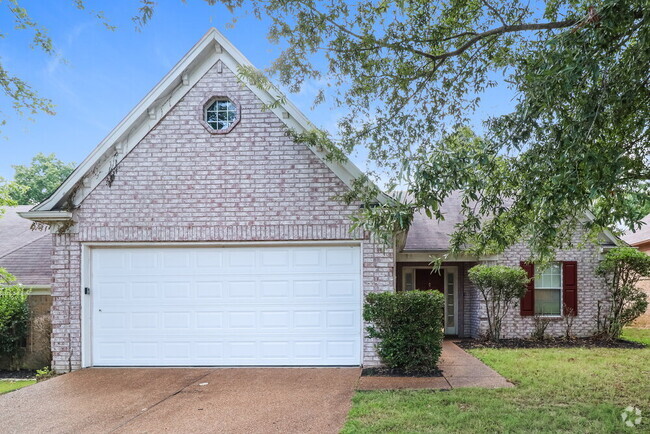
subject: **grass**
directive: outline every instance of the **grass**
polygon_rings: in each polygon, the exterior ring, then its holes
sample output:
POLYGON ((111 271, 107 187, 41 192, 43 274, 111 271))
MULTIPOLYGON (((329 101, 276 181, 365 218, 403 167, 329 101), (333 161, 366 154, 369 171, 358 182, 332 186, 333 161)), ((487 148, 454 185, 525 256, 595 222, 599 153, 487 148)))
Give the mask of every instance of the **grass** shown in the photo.
POLYGON ((15 381, 0 381, 0 395, 28 386, 35 383, 35 380, 19 380, 15 381))
MULTIPOLYGON (((348 433, 379 432, 575 432, 625 432, 627 428, 621 422, 621 411, 628 406, 636 406, 644 412, 644 419, 635 432, 650 432, 650 349, 575 349, 478 349, 471 352, 517 385, 514 389, 457 389, 449 391, 398 391, 358 392, 353 399, 353 405, 343 432, 348 433)), ((647 343, 650 339, 650 330, 626 330, 625 338, 647 343)))
POLYGON ((650 347, 650 329, 625 328, 624 327, 622 338, 631 341, 642 343, 650 347))

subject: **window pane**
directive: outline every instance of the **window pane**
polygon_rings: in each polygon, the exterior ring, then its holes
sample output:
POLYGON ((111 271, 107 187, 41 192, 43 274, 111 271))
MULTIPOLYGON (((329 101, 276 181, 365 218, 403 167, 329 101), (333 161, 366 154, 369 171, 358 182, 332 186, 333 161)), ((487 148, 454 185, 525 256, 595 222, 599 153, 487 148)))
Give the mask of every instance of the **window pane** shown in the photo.
POLYGON ((221 99, 213 102, 206 110, 206 122, 213 128, 219 130, 224 130, 231 126, 236 119, 236 106, 232 101, 225 99, 221 99))
POLYGON ((545 269, 536 270, 535 283, 535 288, 545 288, 558 289, 562 287, 562 282, 561 267, 559 263, 552 263, 545 269))
POLYGON ((405 275, 405 290, 408 291, 412 291, 413 289, 413 273, 412 271, 408 271, 405 275))
POLYGON ((535 313, 545 315, 561 315, 561 289, 535 289, 535 313))

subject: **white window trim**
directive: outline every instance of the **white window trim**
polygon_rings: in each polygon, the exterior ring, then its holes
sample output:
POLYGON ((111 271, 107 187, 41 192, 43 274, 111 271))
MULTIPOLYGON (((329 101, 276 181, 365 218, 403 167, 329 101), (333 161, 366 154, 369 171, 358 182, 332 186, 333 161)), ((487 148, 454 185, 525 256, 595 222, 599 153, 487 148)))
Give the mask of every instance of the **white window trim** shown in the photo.
MULTIPOLYGON (((535 316, 539 316, 547 318, 563 318, 564 304, 563 296, 564 294, 564 283, 563 275, 564 271, 563 262, 561 261, 555 261, 551 262, 559 265, 560 273, 560 285, 559 289, 560 293, 560 314, 545 314, 536 312, 537 307, 537 303, 535 301, 533 312, 535 316)), ((534 286, 534 290, 541 289, 558 289, 553 287, 537 287, 537 267, 535 266, 534 286)))

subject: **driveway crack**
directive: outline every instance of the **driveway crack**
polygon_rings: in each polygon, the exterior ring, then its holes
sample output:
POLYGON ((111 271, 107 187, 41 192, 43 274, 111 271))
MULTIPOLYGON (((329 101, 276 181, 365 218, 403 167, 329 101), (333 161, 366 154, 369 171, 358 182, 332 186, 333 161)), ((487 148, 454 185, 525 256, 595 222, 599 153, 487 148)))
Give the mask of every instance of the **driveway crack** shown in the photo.
POLYGON ((176 391, 170 394, 162 399, 147 407, 144 411, 140 411, 139 413, 128 419, 109 431, 107 432, 113 433, 127 425, 148 412, 152 409, 156 407, 169 399, 177 395, 189 387, 193 384, 198 382, 213 373, 209 371, 203 375, 191 381, 176 391))

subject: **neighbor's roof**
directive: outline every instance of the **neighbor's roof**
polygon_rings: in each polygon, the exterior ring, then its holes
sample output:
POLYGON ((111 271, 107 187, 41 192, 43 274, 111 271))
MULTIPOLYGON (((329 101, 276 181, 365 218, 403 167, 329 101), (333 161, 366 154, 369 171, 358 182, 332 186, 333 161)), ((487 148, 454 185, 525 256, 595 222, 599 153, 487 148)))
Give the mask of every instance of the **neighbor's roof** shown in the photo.
POLYGON ((0 218, 0 268, 4 268, 16 277, 21 284, 28 285, 50 285, 52 275, 50 261, 52 249, 52 237, 49 231, 40 231, 31 229, 32 222, 21 218, 17 213, 27 211, 33 206, 27 205, 12 207, 4 207, 5 212, 0 218))
POLYGON ((636 232, 632 231, 629 231, 621 237, 625 242, 632 246, 636 246, 642 244, 650 242, 650 214, 641 221, 643 225, 636 232))

